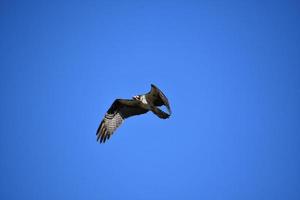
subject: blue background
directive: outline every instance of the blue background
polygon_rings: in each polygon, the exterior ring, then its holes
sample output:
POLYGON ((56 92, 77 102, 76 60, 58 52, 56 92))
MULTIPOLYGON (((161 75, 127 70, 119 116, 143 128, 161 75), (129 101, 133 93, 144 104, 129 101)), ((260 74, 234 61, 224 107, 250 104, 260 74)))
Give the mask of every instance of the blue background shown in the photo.
POLYGON ((300 5, 298 1, 72 1, 20 1, 0 0, 0 66, 1 108, 0 145, 0 199, 134 199, 223 199, 279 199, 300 200, 300 5), (97 144, 95 133, 101 119, 115 98, 127 98, 149 91, 151 82, 155 84, 168 96, 173 112, 169 120, 161 120, 151 113, 126 120, 107 143, 103 145, 97 144))

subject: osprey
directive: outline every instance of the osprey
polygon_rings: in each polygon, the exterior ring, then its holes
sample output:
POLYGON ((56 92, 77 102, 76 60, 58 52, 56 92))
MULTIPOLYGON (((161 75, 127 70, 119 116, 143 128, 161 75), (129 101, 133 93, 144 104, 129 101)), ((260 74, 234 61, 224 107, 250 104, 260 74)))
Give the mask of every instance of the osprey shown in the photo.
POLYGON ((96 133, 97 139, 101 143, 107 141, 114 132, 121 124, 126 118, 133 116, 148 113, 146 112, 151 111, 161 119, 166 119, 170 117, 171 113, 170 106, 168 100, 161 90, 156 87, 155 85, 151 84, 151 88, 150 92, 146 93, 146 94, 133 96, 132 99, 116 99, 106 113, 98 128, 96 133), (165 105, 169 113, 167 113, 157 107, 165 105))

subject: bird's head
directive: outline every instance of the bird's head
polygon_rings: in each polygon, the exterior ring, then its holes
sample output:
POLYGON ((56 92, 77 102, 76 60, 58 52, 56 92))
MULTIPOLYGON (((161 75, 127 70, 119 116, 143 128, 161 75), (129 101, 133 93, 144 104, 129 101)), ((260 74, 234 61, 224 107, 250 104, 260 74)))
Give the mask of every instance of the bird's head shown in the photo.
POLYGON ((135 101, 136 100, 140 101, 141 99, 141 95, 136 95, 132 97, 135 101))
POLYGON ((133 99, 141 102, 144 104, 148 104, 147 100, 146 99, 145 95, 136 95, 132 97, 133 99))

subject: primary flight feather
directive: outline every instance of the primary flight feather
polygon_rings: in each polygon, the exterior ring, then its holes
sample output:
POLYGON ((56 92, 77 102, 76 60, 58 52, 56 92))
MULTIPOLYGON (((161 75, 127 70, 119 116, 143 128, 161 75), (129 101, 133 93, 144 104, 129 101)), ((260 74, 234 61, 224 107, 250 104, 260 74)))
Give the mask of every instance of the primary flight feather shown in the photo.
POLYGON ((116 99, 106 113, 99 126, 96 133, 97 141, 103 143, 110 138, 110 137, 126 118, 133 116, 148 113, 146 112, 151 111, 161 119, 166 119, 170 117, 171 113, 171 109, 167 98, 159 88, 152 84, 151 83, 151 88, 150 92, 146 93, 146 94, 133 96, 133 99, 116 99), (168 113, 164 112, 158 107, 163 105, 167 107, 168 113))

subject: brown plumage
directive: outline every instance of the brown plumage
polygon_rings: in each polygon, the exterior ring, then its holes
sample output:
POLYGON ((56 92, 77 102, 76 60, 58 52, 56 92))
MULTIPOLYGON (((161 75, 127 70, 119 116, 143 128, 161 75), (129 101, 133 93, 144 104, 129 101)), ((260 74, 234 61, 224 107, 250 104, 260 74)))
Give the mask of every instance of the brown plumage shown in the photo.
POLYGON ((126 118, 133 116, 148 113, 146 112, 151 111, 160 118, 165 119, 169 118, 171 114, 170 106, 168 100, 164 94, 155 85, 151 84, 151 90, 147 94, 134 96, 133 99, 116 99, 108 110, 100 124, 96 133, 97 139, 100 143, 104 143, 114 132, 122 123, 126 118), (168 113, 165 112, 158 108, 158 106, 162 106, 166 106, 168 113))

